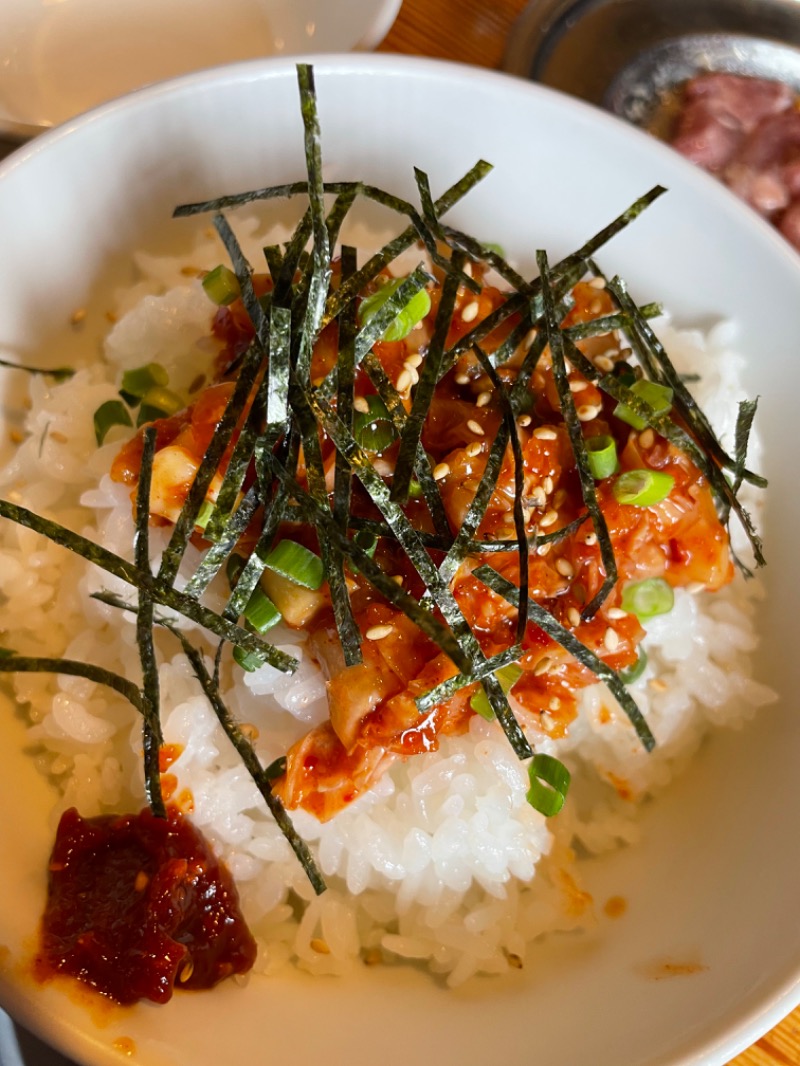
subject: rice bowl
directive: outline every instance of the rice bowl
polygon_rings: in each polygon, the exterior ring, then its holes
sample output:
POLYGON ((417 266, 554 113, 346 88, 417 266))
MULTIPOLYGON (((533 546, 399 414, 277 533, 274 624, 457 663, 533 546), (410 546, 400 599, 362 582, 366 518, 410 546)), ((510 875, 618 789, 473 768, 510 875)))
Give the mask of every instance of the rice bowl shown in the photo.
MULTIPOLYGON (((620 273, 628 274, 629 278, 642 277, 641 283, 636 282, 648 295, 652 294, 660 297, 663 292, 665 301, 674 309, 677 317, 684 315, 690 320, 692 316, 698 313, 701 309, 715 316, 724 318, 731 317, 734 310, 739 311, 741 316, 745 319, 741 333, 737 341, 744 351, 751 351, 748 345, 752 343, 754 335, 759 331, 752 323, 748 323, 747 316, 741 313, 741 307, 736 306, 737 301, 732 295, 735 289, 735 283, 731 278, 726 278, 726 284, 719 293, 714 292, 713 301, 713 306, 704 306, 701 297, 707 293, 694 295, 690 293, 687 299, 681 300, 680 296, 681 284, 681 278, 674 274, 665 276, 665 284, 658 285, 660 271, 651 263, 646 264, 644 272, 640 270, 634 274, 634 267, 627 269, 625 262, 626 255, 621 253, 620 260, 624 264, 619 267, 620 273), (675 300, 669 299, 674 295, 675 300)), ((702 976, 713 972, 719 980, 722 976, 718 972, 719 968, 715 963, 712 950, 707 949, 707 940, 696 941, 693 945, 691 935, 687 938, 686 931, 692 928, 692 920, 679 923, 681 935, 681 942, 677 941, 674 934, 668 935, 666 939, 660 941, 661 945, 660 951, 654 949, 649 952, 650 963, 657 965, 658 959, 670 955, 676 950, 685 953, 682 957, 684 963, 688 964, 692 963, 697 965, 696 973, 702 976)), ((688 178, 682 168, 667 162, 667 156, 659 154, 656 150, 652 148, 653 160, 649 159, 651 148, 646 151, 649 160, 644 169, 650 177, 663 168, 670 175, 676 175, 674 183, 677 190, 677 195, 686 197, 689 201, 694 194, 701 200, 706 196, 710 196, 713 202, 718 194, 712 194, 705 184, 688 178)), ((717 209, 721 212, 726 211, 734 221, 730 224, 738 233, 740 229, 745 232, 747 241, 752 240, 754 246, 759 247, 763 244, 763 250, 761 254, 767 258, 775 257, 777 262, 783 263, 780 269, 785 269, 788 276, 785 282, 788 290, 796 282, 788 265, 781 258, 775 245, 771 245, 768 239, 755 227, 748 227, 744 221, 739 221, 731 206, 725 198, 721 196, 717 209)), ((613 930, 609 929, 603 930, 602 921, 599 933, 595 933, 586 940, 578 941, 591 951, 599 945, 603 946, 601 952, 620 950, 620 941, 615 939, 620 929, 624 928, 623 923, 616 925, 613 930), (610 946, 614 940, 618 947, 610 946)), ((636 893, 627 886, 635 884, 638 877, 629 882, 623 878, 624 883, 616 882, 616 892, 606 889, 600 888, 597 898, 602 899, 604 890, 609 896, 614 895, 624 895, 628 900, 632 913, 626 921, 626 940, 627 933, 635 923, 635 909, 636 893)), ((562 953, 561 957, 562 961, 553 961, 550 956, 554 952, 558 957, 559 946, 548 945, 542 952, 546 959, 546 967, 555 966, 555 971, 548 969, 542 971, 543 975, 540 980, 548 983, 544 973, 558 972, 567 956, 576 950, 574 941, 569 941, 566 946, 561 945, 562 953)), ((680 807, 682 798, 690 803, 692 790, 698 786, 697 776, 693 778, 691 771, 685 785, 680 786, 674 799, 669 800, 670 805, 667 809, 671 812, 668 821, 680 807)), ((658 1058, 650 1051, 642 1049, 641 1053, 629 1050, 619 1051, 619 1044, 616 1053, 618 1062, 621 1057, 626 1061, 635 1061, 634 1055, 639 1054, 639 1060, 643 1062, 652 1061, 684 1061, 673 1054, 671 1058, 658 1058)), ((575 105, 566 105, 556 98, 526 88, 523 95, 527 98, 532 91, 531 100, 535 98, 544 102, 538 104, 539 107, 552 108, 557 112, 559 108, 567 107, 571 114, 575 105)), ((506 229, 503 231, 503 218, 493 218, 490 227, 493 235, 511 248, 513 244, 513 237, 506 221, 506 229)), ((553 222, 542 220, 542 228, 551 227, 552 237, 548 233, 544 233, 542 241, 536 236, 536 244, 549 244, 548 237, 556 247, 565 250, 565 241, 559 233, 555 232, 557 228, 553 222)), ((703 765, 713 767, 715 758, 721 758, 720 752, 725 753, 728 758, 732 758, 730 751, 735 751, 735 744, 733 749, 726 745, 715 742, 713 750, 705 753, 703 757, 703 765)), ((642 989, 653 986, 645 981, 643 987, 641 974, 642 968, 647 968, 648 952, 642 953, 638 974, 632 975, 631 980, 636 990, 636 995, 646 994, 642 989)), ((68 295, 65 307, 69 307, 71 312, 76 306, 80 306, 87 302, 87 293, 83 292, 79 294, 74 291, 68 295)), ((691 814, 692 821, 702 825, 704 818, 710 817, 710 811, 714 805, 702 804, 691 814)), ((581 109, 577 107, 574 120, 580 128, 585 123, 587 128, 591 128, 591 121, 595 120, 581 109)), ((570 220, 569 224, 570 230, 570 236, 576 244, 591 226, 587 226, 583 232, 576 228, 580 220, 570 220)), ((638 139, 629 140, 631 135, 620 133, 620 153, 629 143, 634 146, 630 150, 635 154, 639 147, 638 139)), ((633 264, 636 260, 636 253, 632 236, 629 244, 627 236, 621 246, 628 249, 626 253, 630 258, 633 264)), ((501 94, 508 89, 508 83, 501 79, 490 79, 486 83, 497 86, 497 92, 501 94)), ((181 191, 164 190, 164 196, 172 195, 173 199, 185 199, 192 194, 181 191)), ((691 224, 686 221, 688 215, 682 214, 681 236, 686 238, 691 230, 691 224)), ((770 443, 769 439, 772 426, 768 423, 764 431, 767 438, 765 445, 768 467, 769 465, 770 443)), ((659 817, 667 817, 661 813, 665 809, 658 805, 647 820, 658 822, 659 817)), ((509 1006, 520 995, 518 991, 509 993, 501 1012, 509 1006)), ((633 848, 631 852, 625 853, 618 863, 624 867, 626 863, 633 861, 633 848)), ((632 1038, 630 1033, 624 1034, 614 1026, 615 1040, 632 1038)), ((589 972, 575 975, 578 987, 589 978, 589 972)), ((498 1007, 498 994, 494 992, 488 992, 494 1008, 498 1007)), ((574 1046, 571 1052, 573 1056, 573 1061, 581 1061, 581 1052, 574 1046)), ((674 658, 680 660, 686 652, 685 648, 678 648, 673 654, 674 658)), ((635 196, 642 188, 642 174, 637 174, 638 180, 636 190, 631 190, 635 196)), ((180 684, 179 670, 171 683, 177 692, 180 684)), ((455 1013, 460 1013, 461 1009, 457 1004, 466 1005, 466 999, 454 1003, 452 1008, 455 1013)), ((383 975, 378 975, 374 986, 376 990, 387 978, 383 975)), ((773 680, 773 674, 770 670, 769 680, 780 693, 782 689, 781 685, 773 680)), ((247 181, 245 174, 235 182, 235 187, 240 187, 247 181)), ((359 986, 363 985, 364 979, 363 975, 355 975, 353 979, 359 986)), ((481 154, 491 158, 493 154, 488 146, 484 151, 481 145, 481 154)), ((779 480, 780 473, 773 469, 768 469, 774 480, 779 480)), ((178 1007, 179 1011, 189 1010, 184 998, 178 1007)), ((252 986, 258 982, 253 980, 244 994, 248 996, 252 994, 252 986)), ((621 184, 625 185, 626 181, 630 181, 630 177, 627 171, 621 179, 621 184)), ((489 224, 486 215, 482 213, 481 222, 482 227, 489 224)), ((326 121, 330 124, 331 120, 327 118, 323 109, 323 127, 326 132, 326 121)), ((342 168, 345 164, 335 159, 333 163, 334 168, 342 168)), ((406 945, 406 951, 413 955, 413 949, 419 945, 406 945)), ((490 209, 482 202, 479 206, 479 212, 484 212, 490 209)), ((768 402, 767 397, 767 388, 766 383, 763 387, 764 403, 768 402)), ((43 999, 53 994, 49 989, 40 994, 43 999)), ((739 814, 743 815, 742 821, 746 824, 748 816, 739 808, 739 814)), ((451 1011, 451 1006, 443 1007, 439 1000, 439 1008, 447 1012, 451 1011)), ((43 485, 41 489, 43 494, 42 499, 46 500, 47 488, 43 485)), ((9 179, 13 178, 14 174, 12 166, 7 172, 9 179)), ((725 341, 724 335, 717 331, 717 340, 725 341)), ((34 150, 29 166, 36 162, 36 154, 34 150)), ((295 978, 287 979, 286 988, 290 987, 295 978)), ((435 168, 422 159, 422 161, 434 173, 435 168)), ((526 249, 522 248, 518 257, 524 258, 526 249)), ((539 969, 538 961, 535 967, 526 967, 526 980, 528 969, 539 969)), ((768 734, 771 729, 767 726, 762 726, 764 733, 768 734)), ((408 70, 419 69, 415 64, 410 64, 408 70)), ((202 80, 196 79, 193 84, 202 86, 202 80)), ((615 130, 613 136, 617 135, 614 125, 609 125, 608 130, 615 130)), ((471 157, 479 154, 476 149, 470 151, 471 157)), ((603 879, 603 872, 597 872, 601 884, 603 879)), ((368 976, 369 981, 373 980, 374 974, 371 970, 368 976)), ((138 238, 134 240, 134 246, 139 246, 141 242, 138 238)), ((324 100, 324 90, 321 86, 320 93, 321 99, 324 100)), ((94 497, 93 503, 96 507, 99 501, 98 497, 94 497)), ((529 979, 538 984, 535 974, 529 979)), ((480 993, 473 991, 467 994, 470 997, 480 993)), ((54 138, 54 148, 58 146, 58 138, 54 138)), ((782 275, 779 275, 777 285, 781 285, 782 275)), ((283 174, 275 174, 276 179, 286 176, 283 174)), ((620 191, 620 200, 624 199, 624 192, 620 191)), ((766 715, 773 715, 775 711, 766 711, 766 715)), ((619 833, 625 835, 626 830, 620 828, 619 833)), ((601 224, 605 218, 601 217, 596 220, 601 224)), ((646 854, 646 844, 645 850, 638 853, 642 856, 646 854)), ((151 98, 155 100, 159 94, 155 93, 151 98)), ((214 175, 214 183, 219 179, 218 175, 214 175)), ((87 721, 86 726, 90 727, 94 724, 87 721)), ((777 344, 778 348, 782 342, 779 337, 777 344)), ((723 848, 719 854, 724 856, 725 852, 723 848)), ((711 980, 704 976, 699 980, 711 980)), ((488 915, 488 922, 491 923, 492 917, 488 915)), ((745 885, 741 891, 748 892, 745 885)), ((596 889, 592 887, 593 894, 597 893, 596 889)), ((499 173, 502 164, 497 165, 499 173)), ((644 1034, 640 1034, 639 1038, 644 1039, 644 1034)), ((780 604, 780 591, 777 597, 780 604)), ((512 949, 506 944, 507 951, 512 949)), ((220 191, 216 188, 208 191, 220 191)), ((662 1002, 667 997, 661 996, 662 1002)), ((335 84, 335 80, 331 80, 331 84, 335 84)), ((639 877, 643 873, 640 868, 639 877)), ((562 175, 563 180, 569 179, 562 175)), ((249 71, 254 68, 244 68, 249 71)), ((629 949, 632 946, 628 940, 629 949)), ((638 1039, 634 1033, 633 1039, 638 1039)), ((105 303, 100 306, 108 307, 105 303)), ((707 912, 703 917, 708 918, 707 912)), ((106 114, 113 114, 112 110, 106 114)), ((771 593, 776 594, 774 588, 771 593)), ((472 229, 476 228, 473 222, 472 229)), ((131 239, 129 234, 126 240, 131 239)), ((770 605, 770 618, 772 608, 770 605)), ((399 948, 401 944, 394 945, 399 948)), ((309 680, 312 685, 314 680, 309 680)), ((721 770, 724 777, 725 771, 721 770)), ((494 160, 497 161, 497 153, 494 160)), ((252 184, 258 184, 257 180, 252 184)), ((566 242, 567 248, 570 242, 566 242)), ((695 937, 698 931, 695 929, 695 937)), ((691 1060, 684 1058, 687 1062, 691 1060)), ((280 68, 270 68, 276 70, 280 68)), ((671 990, 669 996, 673 994, 671 990)), ((651 1035, 650 1040, 654 1039, 651 1035)), ((505 995, 506 987, 503 993, 505 995)))

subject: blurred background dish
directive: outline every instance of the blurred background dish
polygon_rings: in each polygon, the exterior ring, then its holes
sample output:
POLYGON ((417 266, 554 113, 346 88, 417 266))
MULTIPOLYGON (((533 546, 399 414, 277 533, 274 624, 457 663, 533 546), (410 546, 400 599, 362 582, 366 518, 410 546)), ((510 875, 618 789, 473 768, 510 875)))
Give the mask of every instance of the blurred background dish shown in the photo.
POLYGON ((227 0, 223 10, 211 0, 84 0, 1 0, 0 27, 0 134, 21 141, 104 101, 165 78, 234 61, 277 55, 342 52, 372 49, 383 39, 393 22, 403 0, 227 0))
MULTIPOLYGON (((775 43, 800 48, 800 5, 793 0, 705 0, 701 5, 692 0, 550 0, 536 0, 525 8, 510 33, 504 60, 505 69, 611 110, 611 88, 629 67, 635 68, 642 83, 650 63, 658 63, 663 71, 663 47, 669 41, 674 56, 676 39, 704 36, 707 50, 696 53, 697 69, 728 69, 733 55, 724 40, 734 35, 741 68, 736 73, 757 73, 748 67, 746 39, 775 43)), ((780 58, 781 50, 776 48, 768 59, 761 54, 757 74, 781 79, 786 60, 780 58)))

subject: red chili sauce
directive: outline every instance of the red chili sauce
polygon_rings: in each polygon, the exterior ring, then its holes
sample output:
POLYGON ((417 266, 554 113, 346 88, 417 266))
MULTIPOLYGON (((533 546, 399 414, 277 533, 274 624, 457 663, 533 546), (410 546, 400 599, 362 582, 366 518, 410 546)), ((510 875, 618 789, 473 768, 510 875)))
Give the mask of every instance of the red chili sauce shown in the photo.
POLYGON ((246 973, 254 963, 257 947, 240 912, 238 895, 229 871, 217 860, 204 836, 174 808, 165 819, 156 818, 147 808, 138 814, 83 819, 74 808, 63 813, 49 865, 48 898, 42 926, 41 949, 34 969, 41 980, 57 974, 69 974, 123 1005, 146 999, 161 1003, 170 1000, 175 986, 206 990, 232 974, 246 973))

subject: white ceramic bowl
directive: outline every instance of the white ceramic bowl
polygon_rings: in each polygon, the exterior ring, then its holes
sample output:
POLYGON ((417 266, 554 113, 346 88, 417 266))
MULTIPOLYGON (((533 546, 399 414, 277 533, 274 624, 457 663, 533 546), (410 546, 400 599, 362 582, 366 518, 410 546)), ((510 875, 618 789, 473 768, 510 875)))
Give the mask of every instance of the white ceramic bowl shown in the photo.
MULTIPOLYGON (((412 164, 431 174, 435 196, 481 156, 495 163, 495 172, 452 214, 455 220, 531 266, 536 247, 567 253, 657 181, 671 192, 602 254, 605 267, 628 278, 639 297, 662 299, 683 323, 735 317, 742 325, 738 343, 748 357, 748 391, 761 396, 760 419, 771 481, 761 676, 777 688, 781 700, 742 732, 717 735, 667 795, 644 810, 644 843, 589 866, 589 884, 599 899, 621 891, 630 902, 625 918, 582 935, 555 938, 541 945, 525 972, 447 992, 417 971, 371 969, 351 979, 314 981, 298 975, 222 987, 209 994, 179 995, 167 1006, 93 1012, 55 987, 38 988, 24 972, 42 905, 52 797, 23 751, 23 726, 8 713, 0 716, 0 1001, 18 1018, 80 1061, 95 1066, 119 1061, 112 1044, 122 1035, 134 1039, 139 1066, 264 1061, 265 1055, 302 1064, 452 1062, 463 1065, 557 1063, 566 1066, 721 1066, 800 1001, 800 801, 796 784, 800 721, 794 709, 800 659, 791 642, 797 629, 795 532, 800 525, 796 467, 800 263, 780 239, 713 181, 651 139, 580 103, 508 77, 416 60, 344 56, 315 63, 327 177, 362 178, 413 196, 412 164), (655 981, 652 964, 663 959, 694 959, 700 971, 655 981)), ((296 178, 304 172, 294 66, 283 60, 243 65, 155 87, 109 105, 38 140, 0 167, 0 342, 5 351, 30 360, 48 350, 68 359, 70 312, 98 298, 118 257, 145 242, 178 240, 181 226, 169 220, 177 203, 296 178)))

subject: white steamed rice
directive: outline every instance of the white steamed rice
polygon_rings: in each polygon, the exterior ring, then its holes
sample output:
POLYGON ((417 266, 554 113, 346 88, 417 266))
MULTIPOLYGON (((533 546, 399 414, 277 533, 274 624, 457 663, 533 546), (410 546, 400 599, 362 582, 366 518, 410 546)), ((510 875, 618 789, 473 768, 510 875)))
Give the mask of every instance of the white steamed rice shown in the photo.
MULTIPOLYGON (((573 771, 573 790, 563 813, 549 823, 526 803, 527 776, 498 726, 475 716, 467 735, 443 740, 440 751, 398 764, 369 793, 324 826, 302 811, 293 813, 296 828, 315 850, 330 890, 317 899, 173 643, 159 633, 164 739, 184 748, 171 770, 193 799, 195 823, 207 834, 237 879, 246 918, 261 944, 256 969, 272 973, 290 961, 315 973, 340 973, 365 961, 421 960, 456 985, 476 973, 501 973, 524 960, 528 946, 540 934, 584 926, 593 920, 592 900, 580 888, 576 843, 591 855, 637 839, 637 810, 645 798, 661 790, 714 726, 738 726, 774 697, 751 676, 758 584, 740 579, 716 595, 678 591, 674 611, 647 624, 648 669, 632 690, 659 742, 654 754, 646 755, 614 699, 598 684, 583 693, 578 719, 563 742, 531 734, 536 749, 557 754, 573 771)), ((138 259, 142 280, 119 295, 120 318, 106 340, 103 360, 94 360, 63 385, 34 377, 24 441, 0 477, 1 494, 60 521, 125 556, 131 555, 132 531, 129 490, 111 482, 107 472, 121 440, 119 431, 98 451, 91 416, 103 401, 115 397, 122 369, 155 360, 168 368, 172 387, 183 391, 214 357, 208 336, 209 306, 198 282, 180 274, 186 260, 138 259)), ((137 680, 138 662, 132 618, 89 598, 92 591, 127 587, 29 531, 5 522, 0 531, 0 642, 23 654, 49 654, 96 662, 137 680)), ((73 804, 86 816, 142 806, 141 735, 135 711, 110 691, 80 678, 17 674, 12 688, 31 719, 30 737, 39 765, 60 788, 54 820, 73 804)), ((234 714, 258 730, 257 751, 266 765, 328 714, 321 672, 303 648, 303 635, 279 627, 270 638, 302 662, 291 678, 267 666, 251 674, 227 672, 226 698, 234 714)), ((731 439, 743 361, 730 348, 735 332, 724 324, 707 334, 679 332, 662 319, 659 331, 679 369, 703 374, 695 392, 723 439, 731 439)), ((212 266, 219 251, 196 249, 191 261, 212 266)))

